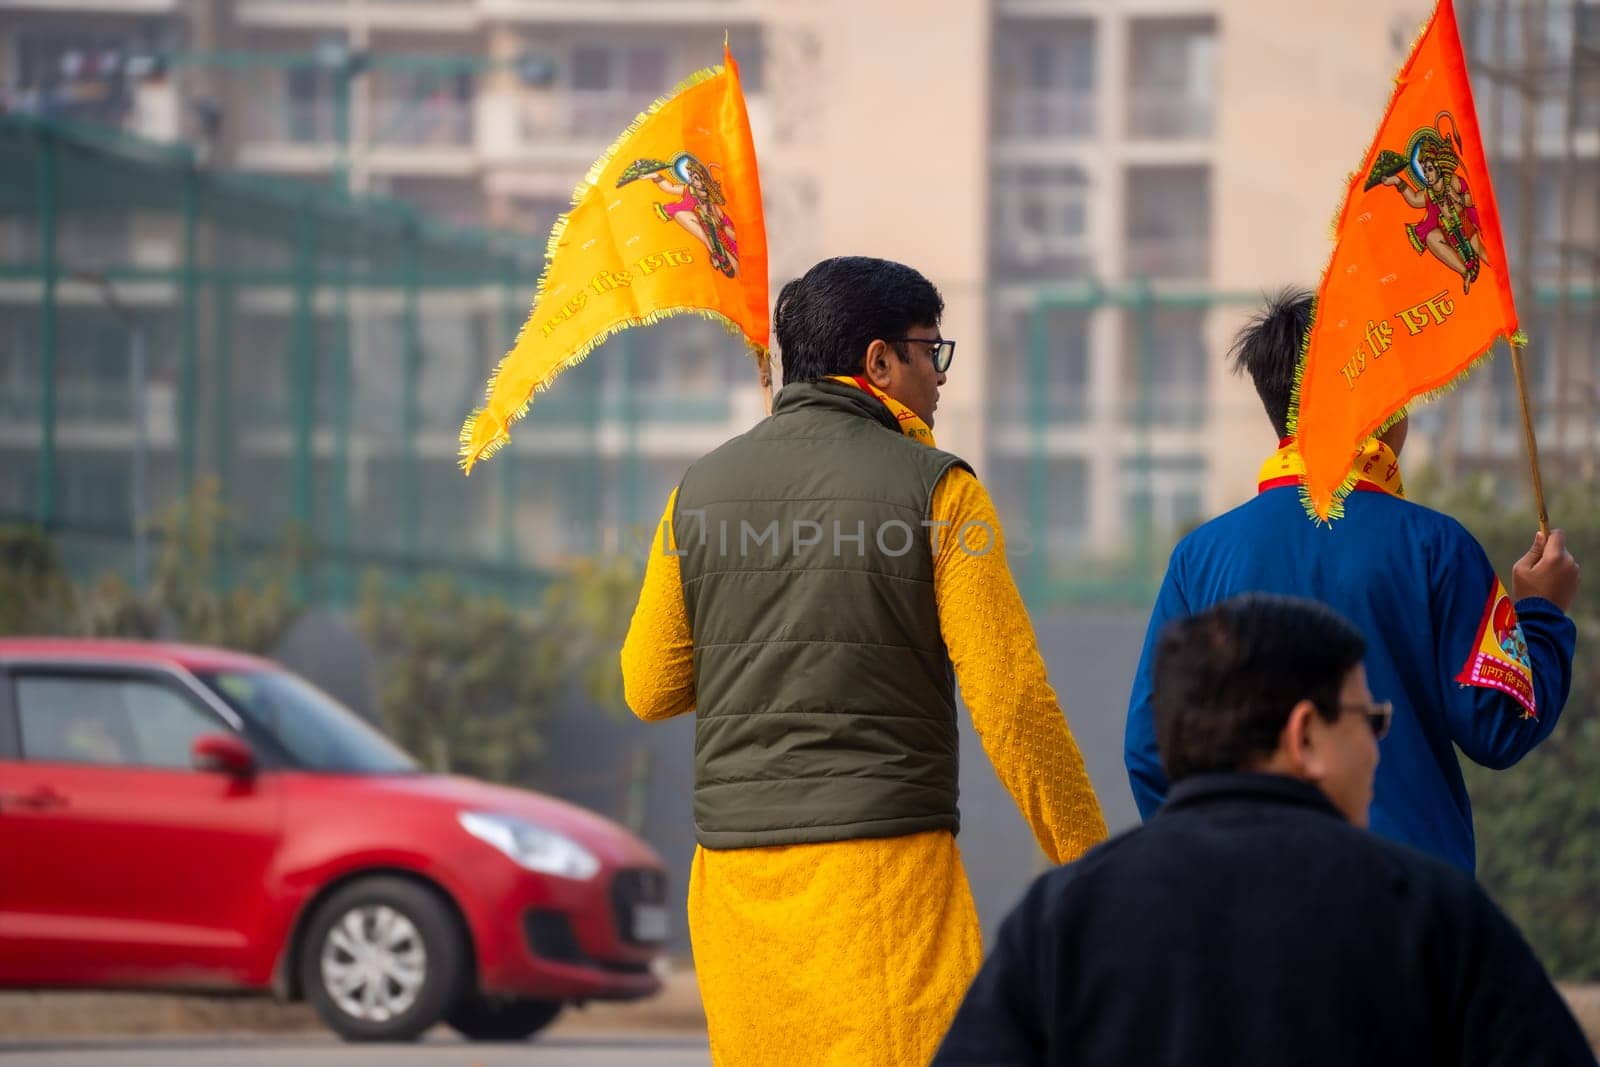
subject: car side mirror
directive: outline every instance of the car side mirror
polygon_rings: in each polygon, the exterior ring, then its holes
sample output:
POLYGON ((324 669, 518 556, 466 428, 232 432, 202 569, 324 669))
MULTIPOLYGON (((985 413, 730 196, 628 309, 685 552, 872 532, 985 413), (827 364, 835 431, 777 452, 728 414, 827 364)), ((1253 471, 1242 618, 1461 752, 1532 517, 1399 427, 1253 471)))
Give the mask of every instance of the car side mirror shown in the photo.
POLYGON ((207 733, 196 737, 191 746, 191 754, 195 768, 202 771, 218 772, 232 777, 245 778, 253 775, 257 767, 255 755, 249 744, 239 737, 223 733, 207 733))

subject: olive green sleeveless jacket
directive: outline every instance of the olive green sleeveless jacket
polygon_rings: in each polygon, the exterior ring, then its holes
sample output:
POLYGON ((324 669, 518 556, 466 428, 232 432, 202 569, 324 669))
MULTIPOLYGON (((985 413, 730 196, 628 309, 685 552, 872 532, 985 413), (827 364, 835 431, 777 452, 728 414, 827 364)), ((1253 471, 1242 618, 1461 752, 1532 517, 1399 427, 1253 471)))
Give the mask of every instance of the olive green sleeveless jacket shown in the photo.
POLYGON ((697 704, 694 809, 698 840, 706 847, 724 849, 895 836, 935 829, 958 830, 958 740, 953 673, 940 631, 933 585, 933 538, 959 535, 929 523, 933 488, 960 459, 903 436, 885 405, 866 392, 837 382, 791 383, 781 391, 772 416, 692 465, 681 483, 672 520, 693 640, 697 704))

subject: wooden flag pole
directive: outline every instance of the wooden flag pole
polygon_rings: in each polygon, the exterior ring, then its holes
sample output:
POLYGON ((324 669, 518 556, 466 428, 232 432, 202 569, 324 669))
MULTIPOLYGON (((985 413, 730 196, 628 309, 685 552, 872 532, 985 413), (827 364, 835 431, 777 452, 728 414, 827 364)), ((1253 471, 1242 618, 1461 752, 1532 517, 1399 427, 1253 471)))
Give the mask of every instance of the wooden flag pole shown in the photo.
MULTIPOLYGON (((766 410, 766 414, 773 414, 773 354, 767 352, 755 362, 755 369, 762 379, 762 405, 766 410)), ((1534 482, 1538 482, 1538 475, 1534 475, 1534 482)))
POLYGON ((1549 536, 1549 521, 1543 492, 1537 447, 1526 381, 1524 366, 1521 356, 1521 347, 1513 343, 1510 347, 1515 378, 1519 396, 1526 445, 1531 468, 1532 484, 1540 531, 1549 536))

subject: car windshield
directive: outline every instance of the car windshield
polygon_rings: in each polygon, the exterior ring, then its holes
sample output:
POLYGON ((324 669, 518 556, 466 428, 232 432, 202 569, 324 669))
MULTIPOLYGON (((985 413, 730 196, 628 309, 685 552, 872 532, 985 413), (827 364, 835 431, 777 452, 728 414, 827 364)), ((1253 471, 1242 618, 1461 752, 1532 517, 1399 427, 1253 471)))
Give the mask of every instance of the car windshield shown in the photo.
POLYGON ((326 694, 289 673, 269 671, 196 672, 196 676, 240 714, 254 730, 269 736, 298 769, 340 773, 371 774, 407 773, 419 770, 412 758, 373 727, 326 694))

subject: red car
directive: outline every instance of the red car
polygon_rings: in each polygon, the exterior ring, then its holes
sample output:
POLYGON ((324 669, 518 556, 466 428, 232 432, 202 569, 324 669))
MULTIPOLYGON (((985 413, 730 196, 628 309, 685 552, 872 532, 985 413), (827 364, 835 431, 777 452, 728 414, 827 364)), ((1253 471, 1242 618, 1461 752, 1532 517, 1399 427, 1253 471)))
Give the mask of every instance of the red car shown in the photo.
POLYGON ((472 1039, 522 1039, 549 1023, 568 1001, 645 998, 660 988, 654 965, 667 934, 664 869, 656 853, 622 828, 590 812, 537 793, 424 772, 399 748, 327 695, 267 660, 217 649, 167 644, 54 639, 0 639, 0 987, 255 991, 310 1001, 330 1027, 351 1040, 408 1040, 442 1020, 472 1039))

